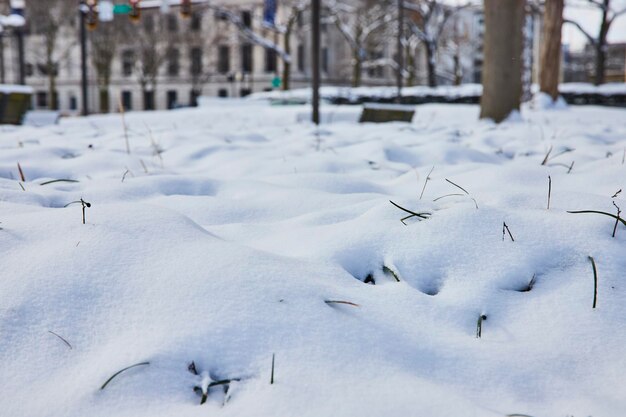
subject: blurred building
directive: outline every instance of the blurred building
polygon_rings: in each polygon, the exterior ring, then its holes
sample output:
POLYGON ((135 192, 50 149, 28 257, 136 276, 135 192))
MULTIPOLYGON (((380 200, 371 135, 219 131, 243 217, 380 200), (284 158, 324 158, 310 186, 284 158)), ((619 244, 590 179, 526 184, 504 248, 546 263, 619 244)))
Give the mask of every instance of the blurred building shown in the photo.
MULTIPOLYGON (((563 82, 576 82, 593 83, 595 80, 595 48, 591 45, 587 44, 581 51, 572 51, 566 46, 564 47, 563 66, 563 82)), ((607 45, 607 48, 605 72, 606 82, 626 82, 626 43, 615 43, 607 45)))

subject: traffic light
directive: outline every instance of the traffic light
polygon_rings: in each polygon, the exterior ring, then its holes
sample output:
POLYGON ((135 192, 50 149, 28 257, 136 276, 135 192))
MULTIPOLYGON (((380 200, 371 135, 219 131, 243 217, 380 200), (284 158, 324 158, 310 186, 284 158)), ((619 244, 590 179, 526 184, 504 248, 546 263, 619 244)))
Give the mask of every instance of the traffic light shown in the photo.
POLYGON ((180 13, 183 18, 187 18, 191 16, 192 12, 192 5, 191 0, 181 0, 180 7, 180 13))
POLYGON ((98 10, 97 8, 98 4, 98 0, 86 0, 84 4, 88 7, 85 12, 85 22, 86 26, 89 30, 93 30, 97 27, 98 21, 98 10))
POLYGON ((131 9, 128 14, 131 21, 134 22, 138 22, 140 19, 141 15, 140 0, 129 0, 130 5, 131 9))

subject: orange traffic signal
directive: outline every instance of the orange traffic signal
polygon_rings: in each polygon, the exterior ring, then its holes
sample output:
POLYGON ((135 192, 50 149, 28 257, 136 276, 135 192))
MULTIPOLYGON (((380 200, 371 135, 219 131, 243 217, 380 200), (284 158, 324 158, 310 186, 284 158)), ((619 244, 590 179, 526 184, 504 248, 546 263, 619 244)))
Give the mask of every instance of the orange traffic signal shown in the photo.
POLYGON ((138 22, 140 19, 141 15, 140 0, 129 0, 129 1, 131 8, 130 12, 128 13, 129 17, 132 22, 138 22))
POLYGON ((97 8, 98 0, 86 0, 85 5, 87 8, 85 12, 85 22, 86 26, 89 30, 93 30, 97 27, 98 21, 98 12, 97 8))
POLYGON ((191 16, 192 12, 192 5, 191 0, 181 0, 180 9, 180 13, 183 18, 187 18, 191 16))

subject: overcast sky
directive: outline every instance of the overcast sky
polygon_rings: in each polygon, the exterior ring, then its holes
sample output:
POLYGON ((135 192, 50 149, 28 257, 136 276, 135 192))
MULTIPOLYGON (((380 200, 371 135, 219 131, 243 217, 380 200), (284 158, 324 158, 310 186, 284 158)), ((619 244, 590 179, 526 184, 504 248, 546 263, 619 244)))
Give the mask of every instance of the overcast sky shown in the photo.
MULTIPOLYGON (((582 26, 593 36, 597 36, 601 15, 598 7, 590 7, 587 0, 565 0, 566 6, 564 14, 565 18, 577 21, 582 26)), ((565 24, 563 30, 563 43, 570 45, 572 49, 581 49, 587 41, 577 28, 570 24, 565 24)), ((626 42, 626 12, 616 19, 611 28, 609 34, 609 42, 626 42)), ((611 0, 612 9, 619 10, 626 8, 626 0, 611 0)), ((467 4, 468 0, 443 0, 447 3, 460 5, 467 4)), ((472 3, 480 4, 483 0, 469 0, 472 3)))

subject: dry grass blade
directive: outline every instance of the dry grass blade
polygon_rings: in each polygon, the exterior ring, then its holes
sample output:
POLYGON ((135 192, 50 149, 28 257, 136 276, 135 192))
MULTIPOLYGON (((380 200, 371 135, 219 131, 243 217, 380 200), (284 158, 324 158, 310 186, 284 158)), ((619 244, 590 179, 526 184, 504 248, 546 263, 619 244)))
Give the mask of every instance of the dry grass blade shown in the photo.
POLYGON ((469 192, 459 185, 446 178, 445 180, 452 185, 463 191, 465 194, 469 196, 470 195, 469 192))
POLYGON ((552 183, 551 176, 548 176, 549 180, 548 195, 547 210, 551 209, 550 208, 551 196, 552 187, 552 183))
POLYGON ((72 345, 64 338, 58 334, 54 332, 49 330, 48 332, 53 335, 55 336, 67 345, 70 350, 73 349, 72 345))
POLYGON ((78 180, 66 179, 55 179, 57 180, 52 180, 44 182, 40 184, 42 186, 60 182, 74 183, 78 183, 79 182, 78 180))
POLYGON ((444 198, 455 196, 464 196, 464 194, 454 193, 453 194, 449 194, 441 196, 433 200, 433 202, 439 201, 440 200, 444 198))
POLYGON ((24 182, 26 182, 24 174, 21 166, 19 162, 18 161, 17 166, 21 181, 24 182))
POLYGON ((120 374, 126 371, 135 367, 150 365, 150 362, 142 362, 127 367, 120 370, 114 374, 101 386, 100 390, 102 390, 116 377, 120 374))
POLYGON ((392 269, 385 265, 383 265, 383 272, 392 275, 397 282, 400 282, 399 275, 392 269))
POLYGON ((487 316, 483 314, 481 314, 478 319, 477 323, 476 338, 481 338, 482 334, 482 325, 485 320, 487 320, 487 316))
POLYGON ((502 230, 503 235, 502 239, 504 242, 505 238, 507 232, 509 236, 511 240, 511 241, 515 242, 515 239, 514 239, 510 230, 508 226, 504 221, 503 223, 503 232, 502 230))
POLYGON ((626 220, 610 213, 600 211, 590 210, 584 210, 580 211, 567 211, 567 213, 574 214, 599 214, 611 217, 622 223, 626 226, 626 220))
POLYGON ((413 217, 417 217, 423 219, 428 219, 428 216, 431 216, 432 214, 427 212, 421 213, 417 213, 402 207, 390 200, 389 200, 392 205, 405 212, 410 214, 410 215, 401 219, 401 222, 404 224, 407 224, 403 221, 413 217))
POLYGON ((334 304, 340 304, 349 305, 355 307, 360 307, 360 305, 348 301, 338 300, 325 300, 324 302, 329 305, 334 304))
POLYGON ((271 375, 270 384, 273 385, 274 383, 274 379, 275 361, 275 354, 272 355, 272 360, 271 375))
POLYGON ((553 149, 553 148, 551 145, 550 147, 545 156, 545 157, 542 162, 541 165, 546 165, 549 160, 550 155, 553 149))
POLYGON ((421 200, 425 191, 428 181, 431 179, 430 176, 434 170, 435 167, 433 166, 427 176, 425 180, 424 185, 421 192, 420 197, 419 199, 421 200))
POLYGON ((590 261, 592 265, 594 278, 594 291, 593 304, 592 308, 596 309, 597 299, 597 290, 598 280, 597 269, 595 261, 593 257, 589 256, 588 258, 590 261))

